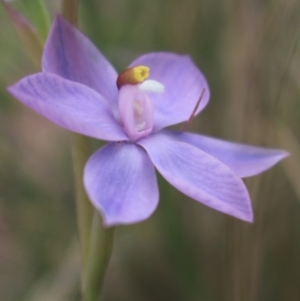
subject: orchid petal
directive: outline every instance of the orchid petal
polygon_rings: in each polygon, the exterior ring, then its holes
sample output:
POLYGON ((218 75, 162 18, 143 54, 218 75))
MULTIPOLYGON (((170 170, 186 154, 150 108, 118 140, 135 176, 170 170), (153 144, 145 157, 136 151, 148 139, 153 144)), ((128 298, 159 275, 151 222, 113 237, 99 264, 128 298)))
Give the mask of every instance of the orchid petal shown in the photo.
POLYGON ((88 38, 58 15, 55 20, 46 43, 42 61, 42 65, 43 71, 56 74, 73 81, 81 83, 95 90, 105 98, 110 101, 112 105, 117 105, 118 90, 116 85, 117 73, 113 67, 88 38))
POLYGON ((226 165, 240 177, 249 177, 260 173, 270 168, 281 160, 289 155, 286 151, 257 147, 225 141, 218 139, 196 134, 188 133, 172 132, 173 137, 175 137, 180 141, 188 143, 208 153, 216 158, 226 165))
POLYGON ((147 219, 153 212, 157 206, 159 197, 155 172, 154 167, 146 153, 142 148, 134 144, 133 143, 110 143, 100 149, 90 157, 85 167, 84 174, 84 179, 85 187, 91 201, 97 209, 101 211, 106 226, 135 223, 147 219))
POLYGON ((206 105, 208 103, 210 94, 208 85, 205 78, 192 61, 189 56, 183 55, 178 55, 171 53, 158 52, 146 54, 135 60, 130 66, 143 65, 150 67, 150 76, 149 78, 157 81, 164 85, 164 93, 160 94, 151 94, 151 98, 153 102, 154 110, 155 114, 154 119, 154 130, 156 131, 167 126, 179 123, 183 121, 188 120, 197 104, 197 103, 203 91, 203 95, 199 106, 196 112, 197 115, 206 105))
POLYGON ((24 78, 12 86, 8 87, 9 92, 23 103, 29 107, 58 125, 69 130, 83 134, 92 137, 112 141, 129 140, 123 130, 113 117, 109 110, 106 100, 98 93, 84 85, 64 79, 54 74, 48 73, 38 73, 24 78))
POLYGON ((246 188, 242 180, 236 175, 225 165, 210 155, 191 145, 174 140, 164 133, 159 133, 137 141, 139 144, 144 147, 155 166, 165 179, 182 192, 192 198, 214 209, 246 221, 252 221, 253 218, 250 199, 246 188))

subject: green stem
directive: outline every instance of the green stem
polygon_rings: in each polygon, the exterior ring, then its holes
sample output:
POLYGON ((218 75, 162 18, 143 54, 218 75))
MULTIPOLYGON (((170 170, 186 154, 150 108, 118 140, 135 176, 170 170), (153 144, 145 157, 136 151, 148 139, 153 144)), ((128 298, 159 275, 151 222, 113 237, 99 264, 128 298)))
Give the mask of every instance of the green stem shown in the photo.
MULTIPOLYGON (((72 156, 74 173, 75 185, 76 196, 77 218, 79 237, 82 270, 82 274, 84 274, 86 269, 88 259, 90 236, 93 212, 93 208, 85 192, 83 185, 83 180, 82 178, 84 166, 90 154, 89 146, 89 142, 87 137, 77 134, 72 134, 72 156)), ((78 5, 77 0, 63 0, 62 5, 62 16, 75 26, 77 25, 77 11, 78 5)))
POLYGON ((90 235, 92 223, 93 212, 94 210, 85 192, 83 185, 83 177, 82 177, 84 166, 90 154, 89 146, 89 142, 87 137, 77 134, 72 134, 72 154, 74 174, 76 195, 76 201, 79 238, 81 258, 82 272, 84 274, 86 270, 87 266, 89 252, 90 242, 90 235))
POLYGON ((95 210, 93 221, 91 234, 90 245, 89 259, 84 281, 83 286, 84 294, 86 298, 86 301, 98 300, 98 299, 108 265, 112 250, 113 246, 114 231, 114 227, 108 228, 104 228, 102 225, 102 220, 99 213, 95 210))
MULTIPOLYGON (((94 301, 98 300, 112 250, 114 232, 114 228, 104 228, 99 214, 92 206, 85 192, 83 184, 83 172, 85 164, 90 154, 89 147, 88 138, 78 134, 73 134, 72 145, 72 155, 75 178, 76 194, 76 201, 78 221, 78 225, 80 248, 81 253, 82 273, 81 277, 82 281, 81 290, 82 288, 82 297, 84 301, 94 301)), ((77 25, 77 0, 63 0, 62 7, 62 15, 75 26, 77 25)))

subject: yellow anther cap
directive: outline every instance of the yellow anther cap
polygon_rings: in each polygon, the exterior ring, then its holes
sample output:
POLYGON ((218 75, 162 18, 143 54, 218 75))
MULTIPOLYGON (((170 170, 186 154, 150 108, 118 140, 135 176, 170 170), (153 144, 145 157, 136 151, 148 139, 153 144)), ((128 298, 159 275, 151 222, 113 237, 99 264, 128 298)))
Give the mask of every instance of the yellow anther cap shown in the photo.
POLYGON ((117 79, 117 86, 120 90, 120 87, 126 84, 130 84, 133 85, 140 83, 141 83, 149 77, 150 68, 146 66, 136 66, 126 69, 120 73, 117 79))

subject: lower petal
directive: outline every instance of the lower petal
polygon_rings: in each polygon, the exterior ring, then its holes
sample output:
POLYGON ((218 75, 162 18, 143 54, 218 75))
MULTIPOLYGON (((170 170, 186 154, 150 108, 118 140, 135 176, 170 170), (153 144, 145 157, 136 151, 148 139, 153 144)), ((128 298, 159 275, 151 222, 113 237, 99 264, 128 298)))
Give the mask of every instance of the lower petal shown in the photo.
POLYGON ((134 144, 123 142, 118 143, 110 143, 100 149, 90 157, 85 167, 84 174, 84 184, 91 201, 94 205, 102 214, 106 226, 135 223, 146 219, 153 213, 157 206, 159 197, 156 177, 154 167, 145 151, 140 147, 134 144))
POLYGON ((188 143, 212 155, 230 168, 240 177, 249 177, 260 173, 270 168, 278 162, 288 156, 288 152, 281 150, 256 147, 243 144, 235 143, 191 133, 170 132, 171 135, 180 141, 188 143))
POLYGON ((158 134, 150 136, 139 141, 138 143, 145 148, 153 163, 163 177, 175 187, 190 197, 214 209, 246 221, 252 221, 253 217, 251 204, 248 192, 242 180, 233 173, 228 167, 212 156, 189 144, 177 141, 171 138, 167 134, 159 133, 158 134))

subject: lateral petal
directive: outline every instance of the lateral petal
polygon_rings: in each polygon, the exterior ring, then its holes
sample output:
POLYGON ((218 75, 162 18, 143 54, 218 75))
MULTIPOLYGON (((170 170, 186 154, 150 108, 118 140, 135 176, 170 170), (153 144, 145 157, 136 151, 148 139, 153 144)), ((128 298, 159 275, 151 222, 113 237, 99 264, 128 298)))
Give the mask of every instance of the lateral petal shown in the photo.
POLYGON ((84 174, 84 182, 86 189, 91 201, 94 205, 102 214, 106 226, 135 223, 147 219, 157 207, 159 196, 156 177, 154 167, 147 154, 142 148, 137 145, 130 143, 123 142, 119 143, 110 143, 100 149, 90 157, 85 167, 84 174))
POLYGON ((60 16, 56 16, 46 43, 42 60, 42 67, 44 72, 50 72, 59 75, 64 78, 81 83, 97 91, 113 105, 117 105, 118 90, 116 85, 117 73, 114 68, 109 62, 85 35, 84 35, 60 16))
POLYGON ((9 87, 8 90, 10 93, 24 104, 63 128, 85 135, 96 138, 110 141, 129 140, 121 127, 117 122, 112 115, 105 99, 99 94, 90 88, 84 85, 64 79, 54 74, 44 72, 25 77, 15 84, 9 87))
POLYGON ((180 141, 188 143, 208 153, 216 158, 226 165, 240 177, 249 177, 260 173, 270 168, 281 160, 290 155, 285 151, 277 149, 271 149, 258 147, 226 141, 201 135, 190 133, 170 132, 172 136, 180 141))
POLYGON ((208 104, 210 94, 208 85, 204 76, 192 61, 189 56, 163 52, 144 54, 133 62, 129 66, 144 65, 150 68, 150 75, 149 79, 155 80, 163 84, 165 88, 163 94, 151 94, 151 98, 153 102, 155 115, 154 116, 154 130, 156 131, 170 125, 176 124, 186 120, 188 120, 194 109, 200 96, 204 90, 201 102, 197 110, 196 115, 208 104))
POLYGON ((153 163, 164 178, 180 191, 192 198, 214 209, 233 216, 242 220, 251 222, 253 217, 250 199, 248 192, 242 180, 236 175, 225 165, 210 155, 191 145, 174 140, 164 133, 158 133, 138 141, 139 144, 144 147, 153 163))

